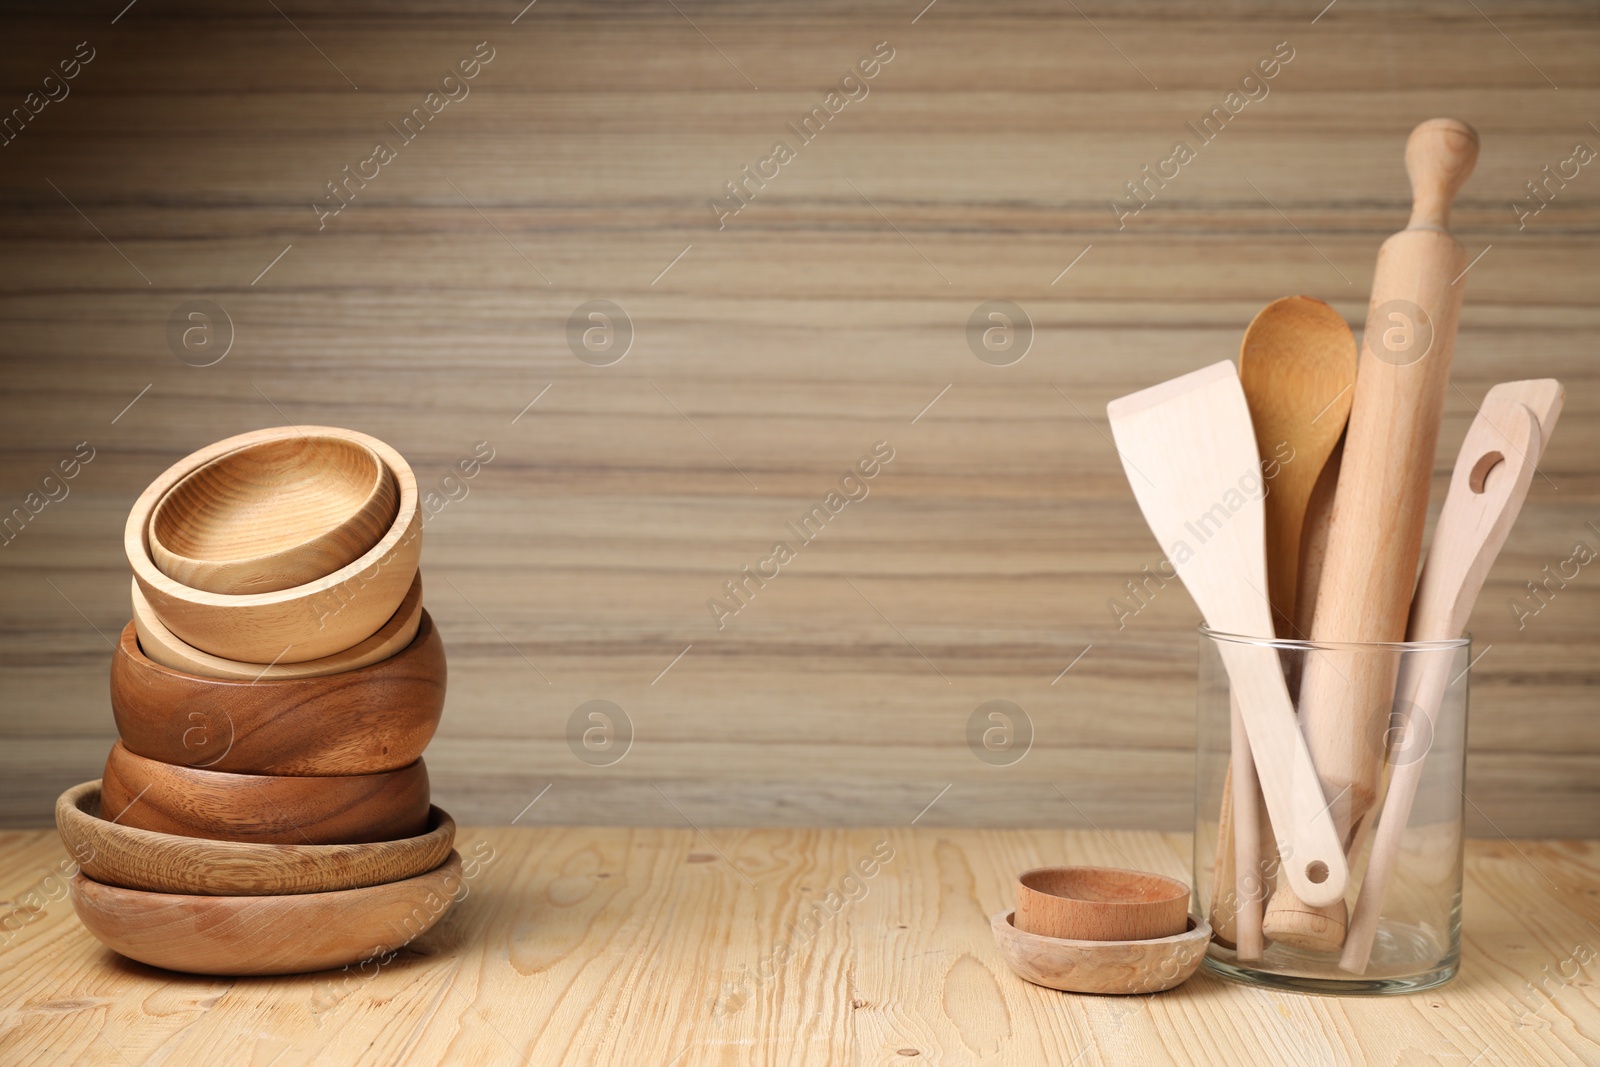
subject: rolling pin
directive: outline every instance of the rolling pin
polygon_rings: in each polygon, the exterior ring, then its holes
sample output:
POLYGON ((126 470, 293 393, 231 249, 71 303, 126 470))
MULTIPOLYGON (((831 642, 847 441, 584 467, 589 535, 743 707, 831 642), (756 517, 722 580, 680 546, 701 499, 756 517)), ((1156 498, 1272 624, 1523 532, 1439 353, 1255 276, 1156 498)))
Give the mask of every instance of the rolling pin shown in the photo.
MULTIPOLYGON (((1379 250, 1311 633, 1316 642, 1403 642, 1415 585, 1435 454, 1468 261, 1464 248, 1447 231, 1451 201, 1473 170, 1480 144, 1475 129, 1455 119, 1431 119, 1414 128, 1404 154, 1414 202, 1407 228, 1387 239, 1379 250)), ((1300 690, 1300 722, 1334 820, 1348 850, 1375 802, 1394 691, 1397 657, 1370 652, 1321 651, 1308 657, 1300 690)), ((1299 921, 1316 922, 1316 909, 1292 907, 1293 894, 1280 882, 1267 916, 1267 937, 1295 944, 1299 921)), ((1344 933, 1342 902, 1336 928, 1316 931, 1320 947, 1339 947, 1344 933)))

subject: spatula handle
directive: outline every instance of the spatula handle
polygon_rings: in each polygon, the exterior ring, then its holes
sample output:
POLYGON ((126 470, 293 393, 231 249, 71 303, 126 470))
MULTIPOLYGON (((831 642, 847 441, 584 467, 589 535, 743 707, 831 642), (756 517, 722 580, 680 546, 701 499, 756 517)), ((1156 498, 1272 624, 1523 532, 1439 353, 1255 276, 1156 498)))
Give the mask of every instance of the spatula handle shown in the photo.
POLYGON ((1344 896, 1348 874, 1342 843, 1331 820, 1315 767, 1297 725, 1276 649, 1272 645, 1223 640, 1218 646, 1245 723, 1253 760, 1277 840, 1282 863, 1281 874, 1299 899, 1314 906, 1328 905, 1344 896))

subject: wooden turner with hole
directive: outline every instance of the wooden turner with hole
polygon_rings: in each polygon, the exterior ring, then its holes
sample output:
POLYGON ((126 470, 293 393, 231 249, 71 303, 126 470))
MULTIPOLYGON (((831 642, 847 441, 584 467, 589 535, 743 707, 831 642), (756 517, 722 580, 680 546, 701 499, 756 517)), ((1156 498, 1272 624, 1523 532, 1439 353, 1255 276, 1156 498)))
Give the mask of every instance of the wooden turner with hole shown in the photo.
MULTIPOLYGON (((1526 497, 1539 458, 1559 415, 1564 393, 1558 381, 1544 379, 1501 384, 1490 390, 1461 447, 1413 604, 1407 637, 1410 642, 1452 640, 1462 635, 1489 570, 1505 542, 1526 497)), ((1351 919, 1340 967, 1357 974, 1366 972, 1383 903, 1424 768, 1425 753, 1405 760, 1394 757, 1395 765, 1375 833, 1369 863, 1351 919)), ((1396 707, 1408 709, 1407 733, 1429 737, 1452 674, 1455 657, 1441 652, 1409 653, 1397 689, 1396 707)))
MULTIPOLYGON (((1275 631, 1267 590, 1264 538, 1264 483, 1248 406, 1233 362, 1223 361, 1111 402, 1107 409, 1113 436, 1141 512, 1209 625, 1218 632, 1271 640, 1275 631)), ((1222 640, 1216 642, 1240 709, 1260 784, 1283 857, 1282 875, 1302 901, 1325 905, 1343 896, 1348 876, 1346 860, 1303 735, 1299 730, 1276 650, 1269 645, 1222 640)))

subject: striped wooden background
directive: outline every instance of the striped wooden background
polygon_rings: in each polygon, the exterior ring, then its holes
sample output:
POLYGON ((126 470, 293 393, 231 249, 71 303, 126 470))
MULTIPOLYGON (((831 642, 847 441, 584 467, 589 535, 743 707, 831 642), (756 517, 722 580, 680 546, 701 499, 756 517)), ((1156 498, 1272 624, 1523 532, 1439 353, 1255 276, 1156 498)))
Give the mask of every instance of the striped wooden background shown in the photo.
POLYGON ((1585 5, 1489 3, 1239 3, 1198 14, 1183 4, 841 4, 477 2, 440 11, 414 4, 196 6, 111 3, 13 8, 0 35, 0 105, 19 106, 84 41, 94 58, 0 150, 0 506, 9 511, 84 440, 95 457, 0 553, 0 824, 46 824, 57 791, 96 774, 111 740, 106 645, 129 616, 121 524, 136 493, 173 459, 220 436, 287 421, 350 425, 386 438, 433 488, 482 440, 495 457, 427 526, 426 598, 451 650, 451 699, 429 758, 437 799, 465 823, 865 824, 906 822, 936 798, 919 824, 1189 826, 1196 609, 1175 584, 1118 630, 1107 602, 1157 553, 1106 438, 1105 401, 1233 353, 1253 312, 1288 292, 1321 296, 1360 328, 1376 247, 1408 214, 1401 146, 1417 120, 1451 114, 1479 127, 1484 153, 1454 217, 1473 266, 1437 467, 1438 494, 1475 404, 1496 380, 1556 375, 1569 386, 1565 416, 1477 612, 1468 814, 1477 833, 1599 834, 1596 640, 1600 638, 1600 563, 1584 568, 1520 629, 1508 601, 1582 542, 1600 552, 1600 375, 1595 372, 1600 161, 1585 167, 1520 229, 1510 203, 1581 142, 1600 150, 1600 20, 1585 5), (1294 58, 1123 230, 1107 204, 1282 41, 1294 58), (880 441, 894 459, 721 630, 707 606, 880 441), (312 204, 409 114, 483 41, 494 57, 321 231, 312 204), (987 300, 1014 301, 1033 322, 1032 348, 1012 366, 980 362, 967 343, 967 319, 987 300), (1025 758, 997 768, 968 750, 968 718, 990 699, 1023 707, 1035 734, 1025 758), (168 318, 196 299, 224 308, 235 336, 221 363, 191 367, 168 348, 168 318), (633 325, 626 358, 594 367, 568 348, 568 317, 593 299, 620 305, 633 325), (610 700, 632 721, 633 747, 609 767, 580 762, 567 739, 575 708, 610 700), (782 139, 795 154, 721 229, 707 202, 782 139), (787 131, 864 59, 893 55, 809 144, 787 131))

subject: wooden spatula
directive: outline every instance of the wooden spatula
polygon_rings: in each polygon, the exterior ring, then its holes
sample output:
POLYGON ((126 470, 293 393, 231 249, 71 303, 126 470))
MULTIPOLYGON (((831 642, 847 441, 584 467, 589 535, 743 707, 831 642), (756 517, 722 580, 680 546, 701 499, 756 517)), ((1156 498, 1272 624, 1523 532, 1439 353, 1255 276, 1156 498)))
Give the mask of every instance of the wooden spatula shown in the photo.
MULTIPOLYGON (((1559 415, 1564 393, 1559 383, 1548 379, 1498 385, 1488 394, 1462 445, 1416 594, 1407 636, 1410 641, 1451 640, 1462 636, 1479 592, 1524 502, 1537 463, 1559 415)), ((1372 852, 1351 921, 1340 964, 1345 971, 1366 972, 1383 902, 1424 767, 1425 756, 1395 766, 1373 840, 1372 852)), ((1431 729, 1454 670, 1453 657, 1442 653, 1413 653, 1401 672, 1396 706, 1410 709, 1408 727, 1416 730, 1419 715, 1431 729)))
MULTIPOLYGON (((1263 499, 1265 488, 1247 403, 1232 361, 1223 361, 1111 402, 1107 409, 1113 436, 1141 511, 1210 627, 1219 632, 1268 639, 1275 635, 1266 588, 1263 499)), ((1302 901, 1324 905, 1342 897, 1348 874, 1341 844, 1294 713, 1275 648, 1224 639, 1217 644, 1241 712, 1260 784, 1284 859, 1282 874, 1302 901)))

